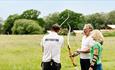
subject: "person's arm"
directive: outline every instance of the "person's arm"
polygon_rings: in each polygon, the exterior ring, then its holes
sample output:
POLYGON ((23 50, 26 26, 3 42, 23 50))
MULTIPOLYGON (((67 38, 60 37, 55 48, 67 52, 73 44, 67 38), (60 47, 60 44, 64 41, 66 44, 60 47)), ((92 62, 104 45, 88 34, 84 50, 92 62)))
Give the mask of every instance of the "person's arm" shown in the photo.
POLYGON ((93 58, 90 64, 90 68, 89 69, 93 68, 98 58, 98 48, 95 48, 94 51, 93 58))
POLYGON ((89 53, 90 52, 90 48, 85 48, 81 50, 81 48, 78 48, 77 51, 76 51, 70 56, 73 57, 77 56, 81 53, 89 53))
POLYGON ((90 53, 90 47, 88 47, 83 49, 79 52, 84 53, 90 53))
POLYGON ((44 52, 44 48, 43 43, 44 45, 44 40, 45 40, 43 36, 43 39, 42 39, 40 44, 42 48, 42 52, 44 52))
POLYGON ((74 57, 79 55, 80 53, 76 51, 75 52, 74 51, 70 57, 74 57))
POLYGON ((90 51, 90 47, 86 47, 88 48, 85 48, 81 50, 82 49, 77 49, 77 52, 80 53, 89 53, 90 51))
POLYGON ((61 37, 61 43, 60 41, 61 47, 64 47, 64 39, 62 35, 61 37))
POLYGON ((87 48, 81 49, 83 50, 78 50, 78 52, 83 53, 90 53, 90 48, 94 45, 95 41, 94 42, 93 38, 89 38, 91 39, 89 40, 87 48))

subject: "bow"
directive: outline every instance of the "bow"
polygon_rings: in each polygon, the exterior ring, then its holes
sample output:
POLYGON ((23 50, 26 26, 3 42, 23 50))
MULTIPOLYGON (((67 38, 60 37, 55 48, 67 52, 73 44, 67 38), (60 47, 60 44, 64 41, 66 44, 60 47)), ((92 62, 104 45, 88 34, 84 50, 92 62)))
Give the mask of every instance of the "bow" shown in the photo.
POLYGON ((67 42, 68 46, 67 47, 69 51, 69 55, 72 63, 74 65, 72 66, 77 66, 74 61, 74 57, 70 57, 72 56, 72 53, 70 47, 69 38, 70 40, 70 35, 71 27, 69 23, 68 22, 69 30, 67 36, 67 42))
MULTIPOLYGON (((71 28, 71 27, 68 22, 69 30, 67 36, 67 40, 68 46, 67 47, 69 51, 69 55, 72 62, 73 66, 77 66, 74 61, 74 57, 71 57, 72 53, 70 47, 69 39, 71 28)), ((68 12, 68 17, 64 20, 60 26, 61 27, 69 18, 69 14, 68 12)))
POLYGON ((64 20, 60 26, 61 27, 69 18, 69 14, 68 12, 68 17, 64 20))

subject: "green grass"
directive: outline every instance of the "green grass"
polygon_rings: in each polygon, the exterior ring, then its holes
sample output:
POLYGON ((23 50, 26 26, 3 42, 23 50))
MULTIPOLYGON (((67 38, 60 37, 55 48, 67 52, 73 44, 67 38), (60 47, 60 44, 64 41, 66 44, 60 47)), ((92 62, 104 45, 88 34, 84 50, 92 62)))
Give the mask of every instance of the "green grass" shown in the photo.
POLYGON ((104 32, 103 35, 106 37, 115 37, 115 31, 111 32, 112 31, 108 32, 104 32))
MULTIPOLYGON (((40 68, 42 57, 42 53, 40 45, 41 37, 42 39, 43 35, 0 35, 0 70, 41 70, 41 66, 40 68)), ((103 48, 103 55, 102 59, 103 67, 104 69, 102 70, 115 70, 115 37, 106 37, 105 40, 103 48)), ((64 47, 62 48, 61 57, 61 62, 62 66, 61 70, 75 70, 75 68, 73 67, 69 57, 68 52, 67 46, 66 37, 64 37, 65 39, 64 47)), ((80 47, 81 41, 81 36, 77 35, 77 37, 73 36, 70 37, 70 42, 72 51, 74 51, 78 48, 80 47)), ((76 57, 75 60, 76 64, 77 63, 79 70, 80 70, 79 57, 76 57)))

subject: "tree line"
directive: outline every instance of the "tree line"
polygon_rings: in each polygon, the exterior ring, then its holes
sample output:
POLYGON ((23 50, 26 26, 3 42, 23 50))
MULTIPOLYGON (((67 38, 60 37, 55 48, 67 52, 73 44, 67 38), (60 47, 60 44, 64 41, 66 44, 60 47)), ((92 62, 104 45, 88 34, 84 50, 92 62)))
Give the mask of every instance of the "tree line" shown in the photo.
MULTIPOLYGON (((108 29, 107 25, 110 24, 115 24, 115 10, 111 11, 108 13, 100 12, 102 13, 96 13, 88 15, 83 15, 82 13, 78 13, 68 9, 63 10, 65 11, 60 12, 56 12, 49 14, 49 15, 42 18, 38 16, 42 13, 40 11, 33 9, 28 9, 30 10, 26 10, 21 14, 17 14, 9 15, 7 18, 2 24, 0 23, 0 29, 1 34, 39 34, 46 33, 47 29, 48 31, 52 25, 56 23, 60 25, 65 19, 67 19, 69 13, 69 18, 62 26, 61 32, 59 33, 64 34, 66 34, 68 30, 68 25, 69 23, 71 27, 71 31, 76 30, 81 30, 83 28, 84 24, 91 23, 95 29, 108 29)), ((0 18, 0 22, 3 21, 0 18)))

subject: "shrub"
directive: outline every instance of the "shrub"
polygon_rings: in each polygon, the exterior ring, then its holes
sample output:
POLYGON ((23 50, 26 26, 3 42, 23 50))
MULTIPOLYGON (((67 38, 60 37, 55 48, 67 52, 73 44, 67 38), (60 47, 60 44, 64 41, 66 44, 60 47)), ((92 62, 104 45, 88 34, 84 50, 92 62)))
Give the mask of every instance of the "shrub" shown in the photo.
POLYGON ((43 30, 36 21, 32 20, 24 19, 19 19, 15 21, 14 24, 13 28, 12 29, 13 34, 38 34, 43 33, 43 30))

